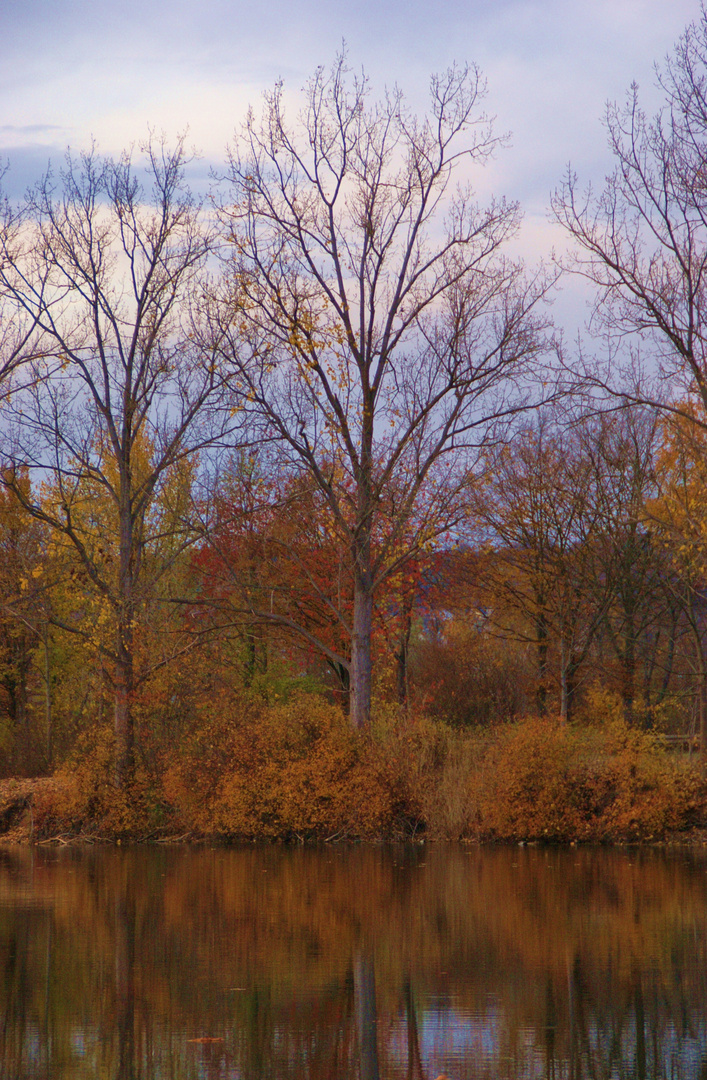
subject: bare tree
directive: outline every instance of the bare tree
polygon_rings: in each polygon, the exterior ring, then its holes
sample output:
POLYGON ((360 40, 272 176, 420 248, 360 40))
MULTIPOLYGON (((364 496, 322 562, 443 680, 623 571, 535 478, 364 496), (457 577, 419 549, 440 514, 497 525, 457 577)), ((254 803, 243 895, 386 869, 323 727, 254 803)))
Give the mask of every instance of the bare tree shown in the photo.
POLYGON ((666 103, 651 121, 640 108, 637 85, 632 86, 624 106, 609 105, 605 122, 616 167, 600 194, 580 189, 576 176, 570 172, 552 202, 554 214, 577 244, 568 266, 597 286, 592 328, 607 334, 616 348, 628 338, 637 348, 641 343, 650 349, 657 379, 635 378, 621 385, 616 373, 592 371, 592 378, 627 400, 647 403, 693 417, 695 411, 683 404, 692 395, 699 401, 698 423, 707 426, 707 12, 703 9, 699 23, 690 25, 657 75, 666 103))
MULTIPOLYGON (((27 310, 23 304, 18 302, 13 290, 4 290, 0 284, 0 401, 5 400, 12 390, 14 383, 13 377, 21 368, 42 355, 36 323, 36 313, 27 310)), ((24 215, 7 197, 0 196, 0 249, 3 265, 7 266, 10 260, 18 260, 26 253, 27 238, 23 227, 24 215)), ((6 172, 6 168, 0 168, 0 182, 6 172)))
POLYGON ((352 621, 345 626, 351 653, 338 659, 350 670, 350 719, 355 728, 365 728, 370 718, 372 666, 371 641, 374 596, 381 583, 412 555, 433 543, 463 515, 465 478, 474 452, 493 424, 529 403, 528 364, 541 353, 543 322, 534 312, 548 285, 540 275, 526 281, 520 266, 499 254, 519 225, 519 207, 501 200, 481 209, 465 184, 451 191, 452 176, 484 162, 499 144, 479 106, 484 87, 476 68, 452 69, 431 81, 431 112, 424 120, 413 117, 398 89, 373 103, 365 77, 352 77, 342 55, 328 72, 320 68, 307 85, 304 112, 293 126, 286 119, 282 85, 266 96, 261 118, 251 113, 231 152, 220 215, 228 234, 232 286, 223 299, 218 330, 232 368, 234 390, 281 451, 281 469, 305 470, 314 478, 349 549, 354 599, 352 621))
MULTIPOLYGON (((173 151, 154 139, 145 149, 147 191, 128 152, 116 161, 103 158, 94 150, 75 160, 70 154, 56 179, 50 172, 27 197, 20 228, 23 244, 0 248, 0 287, 37 327, 45 360, 35 368, 39 377, 13 402, 14 432, 11 459, 15 467, 3 480, 24 507, 74 553, 81 568, 81 586, 101 608, 91 634, 110 671, 115 704, 116 780, 122 785, 129 781, 134 755, 132 696, 150 665, 136 663, 136 638, 150 597, 193 534, 185 522, 185 491, 196 453, 235 429, 239 418, 222 406, 222 383, 212 342, 204 334, 196 304, 204 289, 205 267, 212 239, 184 182, 185 152, 181 141, 173 151), (44 498, 32 497, 22 479, 24 469, 39 470, 46 480, 44 498)), ((88 635, 80 620, 65 620, 65 628, 88 635)))

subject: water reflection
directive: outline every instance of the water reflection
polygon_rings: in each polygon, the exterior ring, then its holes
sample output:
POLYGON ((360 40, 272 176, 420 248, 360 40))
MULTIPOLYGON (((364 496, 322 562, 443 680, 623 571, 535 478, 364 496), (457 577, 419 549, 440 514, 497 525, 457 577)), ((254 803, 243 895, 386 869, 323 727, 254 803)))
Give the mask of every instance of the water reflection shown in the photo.
POLYGON ((0 1077, 155 1080, 296 1078, 300 1080, 435 1080, 438 1076, 474 1078, 707 1078, 707 863, 701 857, 652 852, 426 848, 284 849, 3 851, 0 856, 0 1077))

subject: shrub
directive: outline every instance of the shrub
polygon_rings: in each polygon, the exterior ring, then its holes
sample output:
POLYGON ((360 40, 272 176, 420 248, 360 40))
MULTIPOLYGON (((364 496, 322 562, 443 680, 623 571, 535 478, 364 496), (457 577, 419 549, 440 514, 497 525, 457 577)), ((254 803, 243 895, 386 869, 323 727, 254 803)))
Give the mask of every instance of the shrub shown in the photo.
POLYGON ((500 839, 561 841, 574 840, 627 840, 656 837, 691 824, 700 812, 702 790, 695 771, 657 749, 650 738, 615 719, 602 730, 583 730, 554 721, 535 719, 517 723, 499 732, 472 784, 471 798, 479 808, 478 835, 500 839))
POLYGON ((470 794, 472 789, 471 778, 482 756, 488 736, 456 729, 445 723, 422 717, 407 719, 400 717, 396 726, 377 734, 374 752, 391 796, 394 832, 407 836, 425 832, 429 838, 458 839, 471 834, 478 812, 470 794))
POLYGON ((143 838, 171 825, 170 812, 163 799, 159 779, 141 761, 136 766, 130 788, 125 791, 117 790, 113 778, 114 734, 106 725, 80 736, 71 757, 55 773, 55 784, 35 799, 34 808, 35 829, 39 835, 49 836, 65 833, 106 837, 143 838))
POLYGON ((62 833, 133 838, 188 832, 205 837, 248 840, 405 838, 411 836, 545 842, 631 840, 656 838, 702 820, 705 794, 696 769, 680 756, 662 751, 648 735, 628 727, 610 710, 600 727, 582 728, 544 719, 531 719, 483 730, 460 730, 430 719, 386 716, 374 727, 372 737, 364 738, 351 731, 341 711, 318 696, 302 694, 276 706, 219 694, 194 721, 190 737, 164 755, 152 771, 139 762, 130 792, 117 792, 112 780, 113 736, 105 727, 83 737, 71 761, 56 773, 56 781, 35 802, 35 828, 40 836, 62 833))
POLYGON ((454 625, 447 628, 444 641, 422 640, 416 645, 412 667, 414 694, 420 708, 432 717, 455 726, 484 725, 517 717, 526 711, 530 676, 528 661, 523 649, 516 644, 495 638, 473 627, 454 625))
POLYGON ((368 744, 351 732, 340 710, 317 696, 302 694, 281 705, 267 708, 236 723, 215 719, 201 732, 193 747, 169 769, 165 778, 165 792, 203 833, 250 839, 327 838, 334 836, 372 837, 381 834, 391 818, 391 798, 384 779, 374 763, 368 744), (219 763, 214 762, 214 751, 218 743, 219 763))

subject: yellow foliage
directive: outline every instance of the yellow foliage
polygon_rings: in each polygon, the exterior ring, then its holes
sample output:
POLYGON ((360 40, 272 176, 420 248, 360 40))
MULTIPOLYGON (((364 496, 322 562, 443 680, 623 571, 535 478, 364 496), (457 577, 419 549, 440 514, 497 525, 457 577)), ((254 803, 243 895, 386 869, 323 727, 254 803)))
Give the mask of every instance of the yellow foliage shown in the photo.
POLYGON ((689 402, 684 405, 686 415, 668 418, 663 422, 661 451, 656 462, 656 471, 661 480, 661 494, 648 505, 648 514, 677 566, 684 575, 702 576, 707 566, 707 432, 698 424, 690 421, 689 416, 693 410, 689 402))

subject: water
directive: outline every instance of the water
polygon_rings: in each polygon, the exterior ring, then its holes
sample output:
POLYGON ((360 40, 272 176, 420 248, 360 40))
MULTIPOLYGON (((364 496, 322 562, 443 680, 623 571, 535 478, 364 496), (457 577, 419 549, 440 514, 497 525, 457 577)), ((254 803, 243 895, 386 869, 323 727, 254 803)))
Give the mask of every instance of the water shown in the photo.
POLYGON ((625 850, 471 849, 418 845, 398 848, 97 849, 5 850, 0 853, 0 1076, 5 1080, 81 1078, 290 1080, 426 1080, 468 1078, 697 1078, 707 1076, 707 863, 701 855, 625 850))

